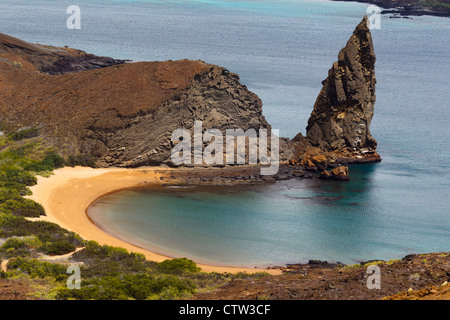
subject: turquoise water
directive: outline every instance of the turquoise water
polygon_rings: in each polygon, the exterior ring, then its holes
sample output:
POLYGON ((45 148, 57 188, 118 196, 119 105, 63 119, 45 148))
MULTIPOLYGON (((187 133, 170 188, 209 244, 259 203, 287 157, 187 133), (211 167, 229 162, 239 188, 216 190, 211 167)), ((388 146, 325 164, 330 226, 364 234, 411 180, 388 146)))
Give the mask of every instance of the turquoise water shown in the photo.
POLYGON ((269 266, 306 261, 311 258, 351 264, 362 260, 399 258, 410 253, 448 250, 450 227, 445 205, 439 205, 437 190, 423 190, 420 197, 412 197, 407 183, 411 176, 405 176, 394 180, 380 169, 381 164, 352 165, 352 181, 347 183, 301 180, 282 181, 270 186, 223 188, 176 188, 123 190, 100 199, 89 210, 89 216, 107 232, 140 246, 175 257, 185 256, 204 263, 239 266, 269 266), (392 184, 390 189, 382 187, 386 179, 392 184), (423 199, 437 203, 433 207, 423 199))
MULTIPOLYGON (((450 95, 450 19, 424 16, 411 19, 392 19, 382 15, 381 29, 372 31, 376 55, 377 99, 371 130, 379 145, 378 150, 384 160, 380 164, 352 167, 350 183, 293 181, 252 189, 129 191, 112 195, 97 203, 92 209, 92 216, 119 236, 174 256, 187 256, 203 262, 239 265, 260 265, 297 262, 308 259, 336 260, 346 263, 373 258, 388 259, 401 257, 407 253, 449 250, 450 236, 450 216, 447 203, 450 196, 449 143, 450 95)), ((135 60, 199 59, 224 66, 241 76, 241 82, 262 98, 265 118, 284 136, 292 137, 300 131, 304 132, 308 118, 327 72, 366 11, 367 4, 318 1, 76 1, 81 8, 82 30, 66 29, 66 8, 73 3, 69 1, 32 1, 17 0, 0 2, 0 31, 31 42, 79 48, 91 53, 135 60)))

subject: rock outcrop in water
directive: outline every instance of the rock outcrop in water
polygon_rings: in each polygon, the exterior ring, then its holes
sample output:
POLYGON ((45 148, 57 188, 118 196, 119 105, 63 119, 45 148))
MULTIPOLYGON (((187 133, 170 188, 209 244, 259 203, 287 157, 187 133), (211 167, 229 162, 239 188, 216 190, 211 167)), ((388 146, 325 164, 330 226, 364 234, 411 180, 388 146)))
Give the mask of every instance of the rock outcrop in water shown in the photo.
POLYGON ((367 25, 367 17, 365 17, 357 27, 345 46, 338 55, 338 61, 334 63, 328 73, 328 77, 323 82, 323 87, 315 103, 313 111, 308 121, 306 138, 315 146, 326 151, 349 152, 355 155, 375 152, 377 143, 370 133, 370 124, 374 113, 376 80, 375 75, 375 55, 371 35, 367 25))
POLYGON ((345 181, 349 180, 349 174, 348 167, 346 166, 338 166, 340 167, 333 168, 331 171, 323 170, 320 175, 319 178, 326 180, 338 180, 345 181))
POLYGON ((339 52, 338 59, 329 70, 327 78, 322 82, 323 86, 321 91, 317 98, 306 129, 306 137, 300 134, 293 141, 297 143, 297 158, 293 158, 293 162, 298 162, 310 168, 324 169, 330 164, 336 165, 340 163, 381 161, 380 157, 376 152, 377 143, 370 132, 370 124, 374 113, 376 80, 375 75, 375 55, 370 31, 367 22, 366 15, 355 30, 344 48, 339 52))

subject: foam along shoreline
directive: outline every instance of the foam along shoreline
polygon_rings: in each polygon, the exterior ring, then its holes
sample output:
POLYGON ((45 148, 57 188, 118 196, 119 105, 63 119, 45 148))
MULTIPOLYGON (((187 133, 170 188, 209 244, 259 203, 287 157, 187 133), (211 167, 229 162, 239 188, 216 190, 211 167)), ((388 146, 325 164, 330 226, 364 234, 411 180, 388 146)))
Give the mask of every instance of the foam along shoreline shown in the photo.
MULTIPOLYGON (((122 168, 107 168, 96 169, 85 167, 65 167, 60 169, 54 170, 54 174, 47 178, 39 176, 37 184, 31 187, 32 195, 27 197, 41 204, 46 212, 46 216, 42 216, 38 219, 55 223, 68 230, 76 233, 84 239, 95 241, 102 245, 109 245, 124 248, 131 252, 141 253, 149 260, 160 262, 171 258, 166 256, 147 250, 112 236, 99 228, 90 220, 86 212, 87 208, 100 197, 112 192, 145 184, 161 185, 163 181, 159 178, 164 178, 169 172, 177 169, 171 169, 155 167, 143 167, 134 169, 122 168)), ((197 264, 204 272, 227 272, 231 273, 242 272, 252 273, 263 271, 273 274, 280 274, 282 270, 274 269, 264 269, 197 264)))

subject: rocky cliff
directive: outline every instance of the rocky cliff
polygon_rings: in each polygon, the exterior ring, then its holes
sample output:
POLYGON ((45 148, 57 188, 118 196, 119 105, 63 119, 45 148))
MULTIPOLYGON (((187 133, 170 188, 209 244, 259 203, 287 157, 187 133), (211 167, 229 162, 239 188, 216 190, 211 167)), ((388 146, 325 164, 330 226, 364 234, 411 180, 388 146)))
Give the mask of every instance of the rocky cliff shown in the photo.
POLYGON ((222 130, 235 128, 250 129, 271 128, 262 114, 262 101, 240 83, 237 75, 223 68, 200 61, 181 60, 175 61, 124 63, 112 59, 83 54, 84 61, 77 50, 56 48, 49 49, 3 35, 0 39, 0 82, 0 124, 7 133, 29 127, 38 128, 46 144, 57 148, 62 155, 88 155, 95 159, 97 166, 138 166, 170 163, 170 153, 172 148, 171 133, 178 128, 192 130, 194 120, 202 121, 204 130, 214 128, 222 130), (85 66, 82 72, 72 72, 81 65, 85 66), (104 65, 108 61, 113 65, 104 65))

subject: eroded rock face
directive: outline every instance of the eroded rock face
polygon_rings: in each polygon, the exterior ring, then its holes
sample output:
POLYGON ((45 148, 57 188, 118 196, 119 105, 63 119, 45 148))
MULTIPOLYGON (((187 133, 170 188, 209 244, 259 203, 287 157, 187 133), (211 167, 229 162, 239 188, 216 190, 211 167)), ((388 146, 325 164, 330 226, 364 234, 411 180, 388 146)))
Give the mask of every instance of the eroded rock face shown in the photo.
MULTIPOLYGON (((116 166, 138 166, 166 164, 171 165, 171 152, 174 145, 171 139, 172 132, 178 129, 187 129, 192 135, 194 121, 201 121, 203 130, 218 129, 225 135, 226 129, 253 129, 258 133, 260 129, 271 130, 262 113, 262 101, 239 82, 239 76, 221 67, 200 61, 187 60, 126 63, 109 66, 102 64, 109 59, 90 55, 68 48, 53 48, 31 44, 0 33, 0 123, 8 133, 27 127, 39 128, 40 136, 45 144, 56 148, 65 158, 75 154, 90 157, 101 167, 116 166), (95 68, 90 65, 95 60, 95 68)), ((290 143, 286 138, 280 144, 290 143)))
POLYGON ((355 156, 364 157, 375 152, 377 143, 370 133, 370 124, 374 113, 376 80, 375 75, 375 55, 371 35, 367 23, 367 15, 356 28, 346 45, 340 52, 338 56, 338 61, 334 63, 328 73, 328 77, 322 82, 323 87, 315 103, 314 108, 308 122, 306 137, 313 147, 317 147, 327 152, 341 152, 355 156))
POLYGON ((99 166, 134 166, 165 164, 172 165, 170 156, 174 145, 171 139, 171 134, 177 129, 187 129, 193 135, 194 121, 201 121, 203 130, 218 129, 224 134, 226 129, 241 129, 246 130, 253 128, 257 133, 259 129, 270 129, 269 125, 262 114, 262 102, 257 96, 240 83, 238 75, 218 66, 208 65, 208 69, 196 75, 190 85, 181 94, 162 103, 154 112, 129 119, 125 125, 111 133, 105 132, 100 128, 94 131, 92 137, 93 141, 105 141, 107 152, 101 155, 99 166))

